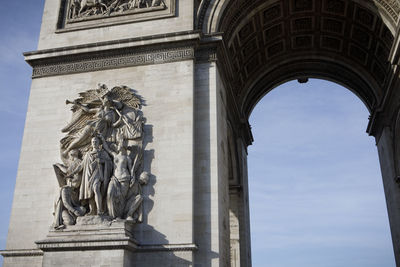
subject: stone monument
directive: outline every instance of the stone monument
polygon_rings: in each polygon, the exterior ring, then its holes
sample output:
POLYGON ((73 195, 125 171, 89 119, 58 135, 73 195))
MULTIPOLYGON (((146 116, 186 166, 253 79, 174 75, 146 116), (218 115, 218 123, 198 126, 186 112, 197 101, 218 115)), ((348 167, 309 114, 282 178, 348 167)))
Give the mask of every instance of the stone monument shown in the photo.
POLYGON ((322 78, 337 82, 352 90, 365 103, 371 114, 367 132, 376 138, 397 264, 400 265, 400 145, 400 80, 399 75, 400 49, 400 2, 396 0, 85 0, 46 0, 38 49, 24 54, 26 60, 33 68, 31 91, 12 209, 6 250, 2 251, 5 266, 125 266, 197 266, 251 266, 250 230, 248 201, 247 148, 253 140, 248 119, 253 108, 262 97, 279 84, 294 79, 322 78))

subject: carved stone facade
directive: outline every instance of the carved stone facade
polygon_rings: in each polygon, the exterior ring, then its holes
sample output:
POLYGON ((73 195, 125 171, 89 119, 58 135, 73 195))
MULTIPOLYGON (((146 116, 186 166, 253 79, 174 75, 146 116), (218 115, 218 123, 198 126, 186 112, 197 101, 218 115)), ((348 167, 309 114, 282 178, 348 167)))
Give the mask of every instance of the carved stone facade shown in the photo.
MULTIPOLYGON (((250 226, 248 201, 247 148, 253 141, 248 118, 253 108, 262 97, 278 85, 292 79, 322 78, 340 83, 358 95, 370 111, 371 115, 367 131, 376 138, 395 252, 400 251, 399 121, 400 97, 399 0, 358 1, 330 0, 204 0, 200 1, 172 0, 47 0, 38 51, 24 53, 26 60, 33 68, 33 78, 7 246, 3 253, 5 266, 76 266, 84 264, 94 266, 251 266, 250 226), (76 99, 67 102, 72 108, 72 119, 65 107, 65 99, 76 99), (115 86, 109 89, 102 83, 115 86), (51 202, 56 195, 56 206, 51 202), (32 223, 25 224, 27 216, 32 223)), ((396 252, 395 256, 399 266, 400 256, 396 252)))

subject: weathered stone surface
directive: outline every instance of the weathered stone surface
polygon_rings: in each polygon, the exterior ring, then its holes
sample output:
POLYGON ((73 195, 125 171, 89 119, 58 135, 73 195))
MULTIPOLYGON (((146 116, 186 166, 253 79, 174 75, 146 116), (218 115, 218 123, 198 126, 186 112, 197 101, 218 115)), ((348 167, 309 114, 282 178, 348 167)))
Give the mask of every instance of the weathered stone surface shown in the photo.
POLYGON ((76 221, 76 225, 103 225, 110 226, 112 223, 113 218, 109 216, 101 216, 95 215, 93 216, 82 216, 78 217, 76 221))

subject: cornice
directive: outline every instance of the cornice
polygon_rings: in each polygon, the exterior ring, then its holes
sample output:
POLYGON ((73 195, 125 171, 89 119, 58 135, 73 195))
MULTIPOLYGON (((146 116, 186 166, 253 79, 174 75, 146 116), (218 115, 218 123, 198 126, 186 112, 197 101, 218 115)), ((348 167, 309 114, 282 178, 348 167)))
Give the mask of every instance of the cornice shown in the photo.
POLYGON ((25 60, 29 62, 29 61, 42 58, 54 57, 58 56, 92 52, 116 49, 136 47, 141 47, 150 45, 165 44, 175 42, 179 42, 193 40, 200 40, 202 36, 201 32, 196 30, 197 31, 185 31, 163 34, 151 35, 139 37, 121 39, 83 44, 79 45, 58 47, 48 49, 44 49, 33 51, 23 53, 25 60))
POLYGON ((42 251, 39 249, 17 249, 13 250, 1 250, 0 253, 3 257, 26 257, 39 256, 43 256, 43 251, 42 251))
POLYGON ((176 252, 178 251, 185 252, 185 251, 189 252, 198 250, 198 246, 195 244, 164 244, 142 245, 137 245, 133 242, 127 239, 125 240, 98 240, 94 242, 93 240, 88 241, 72 242, 65 242, 43 241, 39 242, 38 247, 41 249, 30 249, 8 250, 4 250, 0 251, 0 254, 4 257, 32 257, 43 256, 44 252, 51 251, 65 251, 82 250, 105 249, 126 249, 137 252, 176 252))
POLYGON ((33 68, 33 73, 32 77, 36 78, 86 72, 136 66, 154 64, 160 64, 185 60, 193 60, 195 56, 194 52, 201 38, 201 33, 197 31, 191 31, 189 32, 181 32, 165 35, 160 35, 96 43, 42 50, 24 53, 25 59, 33 68))
POLYGON ((184 46, 168 49, 154 50, 150 50, 146 52, 141 52, 137 53, 133 51, 113 56, 103 56, 99 53, 82 55, 82 60, 78 56, 74 57, 77 59, 70 62, 52 63, 48 64, 44 61, 39 61, 32 64, 33 68, 33 73, 32 78, 36 78, 52 76, 69 74, 104 70, 111 69, 144 65, 169 63, 179 61, 194 59, 194 48, 189 46, 184 46))

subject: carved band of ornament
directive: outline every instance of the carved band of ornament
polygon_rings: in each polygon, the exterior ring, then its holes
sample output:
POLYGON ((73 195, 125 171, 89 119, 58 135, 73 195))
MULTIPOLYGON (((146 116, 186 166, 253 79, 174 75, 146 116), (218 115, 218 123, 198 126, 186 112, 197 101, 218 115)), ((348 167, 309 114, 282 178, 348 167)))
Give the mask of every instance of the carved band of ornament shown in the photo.
POLYGON ((400 5, 395 1, 391 1, 389 5, 386 0, 374 0, 378 3, 385 8, 385 9, 391 16, 395 22, 397 22, 399 13, 400 13, 400 5))
POLYGON ((38 249, 23 249, 21 250, 6 250, 0 251, 0 254, 4 257, 24 257, 39 256, 43 256, 43 251, 42 251, 38 249))
MULTIPOLYGON (((162 251, 166 252, 173 251, 194 251, 198 249, 197 244, 168 244, 140 245, 136 245, 133 241, 129 240, 115 240, 105 241, 107 240, 100 241, 84 240, 68 242, 59 242, 52 240, 54 241, 44 241, 36 242, 39 248, 44 251, 49 251, 64 250, 62 251, 72 250, 99 249, 128 249, 132 251, 151 252, 162 251)), ((39 255, 43 255, 42 251, 38 250, 39 255)))
POLYGON ((138 250, 141 251, 145 252, 160 251, 194 251, 198 250, 198 246, 195 244, 169 244, 167 245, 143 245, 138 247, 138 250))
POLYGON ((146 53, 126 55, 114 57, 97 59, 92 60, 46 65, 40 65, 34 66, 32 78, 60 75, 84 72, 96 71, 101 70, 119 68, 143 65, 167 63, 172 62, 185 60, 194 58, 194 52, 193 48, 182 48, 180 49, 163 51, 146 53))
POLYGON ((123 249, 125 248, 131 250, 136 250, 137 246, 134 242, 127 240, 121 240, 99 241, 91 241, 79 240, 81 241, 60 242, 58 243, 53 241, 49 242, 36 242, 39 248, 44 251, 52 251, 61 250, 65 251, 72 250, 96 249, 123 249))

